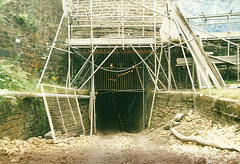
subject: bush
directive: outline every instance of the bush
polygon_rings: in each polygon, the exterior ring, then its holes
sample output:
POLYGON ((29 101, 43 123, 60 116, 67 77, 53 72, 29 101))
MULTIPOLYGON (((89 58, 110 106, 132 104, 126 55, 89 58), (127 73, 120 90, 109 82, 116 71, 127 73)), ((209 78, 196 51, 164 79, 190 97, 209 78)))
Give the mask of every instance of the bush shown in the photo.
POLYGON ((35 82, 29 78, 29 76, 30 74, 25 71, 21 70, 22 69, 18 66, 16 66, 14 62, 7 60, 0 60, 0 89, 5 89, 17 91, 25 91, 31 89, 33 89, 35 86, 35 82))

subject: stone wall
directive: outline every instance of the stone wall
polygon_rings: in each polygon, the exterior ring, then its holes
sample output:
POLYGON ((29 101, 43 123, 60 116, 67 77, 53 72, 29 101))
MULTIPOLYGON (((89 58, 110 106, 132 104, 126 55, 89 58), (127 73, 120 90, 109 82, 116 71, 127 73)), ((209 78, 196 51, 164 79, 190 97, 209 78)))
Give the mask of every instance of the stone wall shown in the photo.
MULTIPOLYGON (((164 122, 170 121, 177 113, 187 113, 191 110, 194 109, 194 104, 193 93, 191 92, 157 92, 153 110, 151 123, 151 127, 155 127, 160 125, 164 122)), ((151 109, 152 99, 152 95, 147 99, 148 103, 147 106, 148 112, 147 121, 149 118, 150 111, 151 109)))
POLYGON ((7 137, 11 139, 26 139, 30 137, 37 136, 43 136, 49 131, 49 127, 43 102, 41 99, 37 99, 33 98, 31 99, 25 98, 27 99, 5 98, 1 98, 0 101, 0 138, 7 137))
MULTIPOLYGON (((13 98, 1 98, 0 101, 0 139, 4 137, 8 137, 11 139, 27 139, 31 137, 43 136, 50 131, 48 120, 45 109, 44 103, 42 99, 32 98, 18 99, 11 97, 13 98)), ((88 100, 79 100, 79 104, 81 108, 84 125, 85 125, 86 135, 88 135, 90 131, 89 124, 88 104, 88 100)))
MULTIPOLYGON (((16 60, 22 69, 36 76, 37 78, 41 74, 49 52, 49 47, 52 43, 54 39, 63 11, 62 10, 62 0, 12 0, 8 3, 7 3, 0 7, 0 24, 1 22, 0 31, 0 59, 16 60)), ((47 70, 46 77, 51 79, 52 76, 62 81, 62 77, 66 77, 67 59, 67 54, 56 50, 54 50, 47 70)), ((61 32, 57 41, 64 41, 66 37, 67 33, 65 33, 66 29, 66 23, 64 22, 61 32)), ((57 46, 61 46, 63 44, 61 42, 57 42, 57 46)))
POLYGON ((212 118, 213 120, 223 124, 230 123, 240 123, 240 101, 236 100, 229 99, 225 98, 219 98, 206 95, 202 95, 198 94, 194 96, 195 105, 195 109, 199 111, 205 115, 212 118))
MULTIPOLYGON (((153 38, 154 16, 154 1, 152 0, 144 0, 146 1, 139 0, 135 0, 136 4, 123 0, 123 11, 122 8, 122 0, 93 0, 92 5, 93 25, 99 26, 93 28, 93 33, 95 38, 104 37, 116 37, 121 38, 121 34, 122 30, 118 30, 122 27, 122 14, 123 16, 125 37, 149 37, 153 38), (138 5, 137 4, 143 5, 153 10, 149 10, 138 5), (148 16, 143 19, 142 16, 148 16), (150 25, 152 27, 146 26, 143 25, 150 25), (138 25, 134 27, 130 25, 138 25), (145 34, 143 36, 143 30, 145 34)), ((72 25, 85 25, 84 28, 73 28, 72 33, 72 38, 90 38, 90 27, 85 26, 90 25, 89 16, 91 15, 90 6, 90 0, 73 0, 74 8, 71 14, 76 16, 73 18, 72 25)), ((155 7, 157 11, 163 14, 167 13, 166 12, 166 6, 162 6, 164 0, 155 0, 155 7)), ((157 14, 156 13, 157 31, 158 32, 162 22, 164 19, 157 14)))
MULTIPOLYGON (((176 113, 183 113, 187 114, 191 110, 196 110, 205 117, 209 117, 214 121, 223 124, 229 124, 227 123, 233 124, 240 123, 240 101, 231 99, 212 97, 214 96, 202 95, 197 93, 189 92, 173 92, 175 91, 170 92, 166 91, 167 92, 157 92, 156 95, 155 104, 153 110, 152 121, 151 126, 153 127, 161 125, 161 123, 170 121, 174 117, 176 113)), ((147 118, 149 118, 150 110, 151 109, 152 95, 147 99, 148 103, 147 108, 148 110, 148 114, 147 118)))

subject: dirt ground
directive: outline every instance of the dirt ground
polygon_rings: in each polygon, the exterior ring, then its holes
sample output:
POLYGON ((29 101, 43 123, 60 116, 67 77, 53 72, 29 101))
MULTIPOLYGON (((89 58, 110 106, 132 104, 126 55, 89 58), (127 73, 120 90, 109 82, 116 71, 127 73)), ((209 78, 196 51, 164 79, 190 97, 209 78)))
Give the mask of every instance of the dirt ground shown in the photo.
MULTIPOLYGON (((199 145, 195 143, 186 143, 179 140, 172 134, 170 130, 163 130, 164 124, 156 128, 149 130, 145 130, 139 133, 113 132, 109 132, 99 133, 93 136, 82 136, 63 142, 57 144, 53 144, 52 140, 47 140, 40 137, 35 138, 31 138, 25 141, 21 140, 13 140, 11 141, 6 137, 0 140, 0 164, 11 163, 43 163, 47 164, 58 163, 124 163, 128 164, 137 163, 150 163, 171 164, 181 163, 185 164, 192 163, 196 164, 207 163, 217 163, 236 164, 240 163, 240 152, 226 150, 222 150, 212 147, 199 145)), ((240 148, 240 134, 239 127, 235 126, 223 126, 216 124, 196 113, 187 116, 182 120, 180 125, 179 125, 174 128, 183 135, 190 136, 198 136, 204 139, 235 146, 240 148)))

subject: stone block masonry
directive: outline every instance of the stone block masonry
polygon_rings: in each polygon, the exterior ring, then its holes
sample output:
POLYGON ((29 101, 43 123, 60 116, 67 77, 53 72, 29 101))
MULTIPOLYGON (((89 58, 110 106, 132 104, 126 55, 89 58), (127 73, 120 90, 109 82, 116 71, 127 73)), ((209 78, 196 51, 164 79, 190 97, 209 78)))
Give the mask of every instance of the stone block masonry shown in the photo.
POLYGON ((37 136, 42 136, 49 131, 49 127, 46 116, 45 112, 44 105, 41 99, 31 98, 33 99, 25 98, 27 99, 5 98, 1 98, 0 101, 0 138, 7 137, 11 139, 26 139, 30 137, 37 136))
MULTIPOLYGON (((157 92, 156 94, 155 105, 154 103, 153 113, 152 117, 151 126, 154 127, 161 125, 163 122, 167 122, 171 120, 177 113, 187 113, 191 110, 194 109, 194 104, 193 93, 191 92, 169 92, 165 91, 167 92, 157 92)), ((150 110, 151 110, 152 95, 148 98, 147 102, 148 101, 147 107, 148 109, 148 114, 147 119, 149 119, 150 110)))
MULTIPOLYGON (((152 118, 152 122, 151 126, 154 127, 158 126, 164 122, 167 122, 174 118, 175 114, 179 113, 183 113, 187 114, 191 110, 196 110, 205 117, 209 117, 215 122, 223 124, 240 124, 240 100, 234 100, 230 99, 213 97, 214 96, 203 95, 196 93, 190 92, 164 91, 162 92, 157 92, 153 112, 152 118)), ((152 95, 147 99, 148 103, 147 106, 148 110, 148 114, 147 118, 149 118, 150 108, 151 110, 152 95)))
MULTIPOLYGON (((11 98, 0 98, 0 139, 4 137, 8 137, 11 139, 27 139, 31 137, 43 136, 50 131, 48 120, 45 109, 44 103, 42 99, 32 98, 19 99, 11 98)), ((88 100, 80 100, 79 104, 81 108, 84 125, 86 130, 86 134, 89 134, 89 127, 88 100)))
MULTIPOLYGON (((20 68, 38 77, 40 76, 43 68, 45 64, 49 51, 49 47, 52 43, 63 12, 62 9, 62 0, 12 0, 10 2, 3 5, 0 9, 0 59, 6 59, 16 61, 20 68)), ((46 77, 51 78, 53 76, 61 81, 62 77, 66 77, 67 71, 67 54, 59 51, 54 50, 47 70, 46 77)), ((66 26, 66 22, 64 22, 61 32, 58 38, 58 41, 64 41, 67 37, 66 26)))

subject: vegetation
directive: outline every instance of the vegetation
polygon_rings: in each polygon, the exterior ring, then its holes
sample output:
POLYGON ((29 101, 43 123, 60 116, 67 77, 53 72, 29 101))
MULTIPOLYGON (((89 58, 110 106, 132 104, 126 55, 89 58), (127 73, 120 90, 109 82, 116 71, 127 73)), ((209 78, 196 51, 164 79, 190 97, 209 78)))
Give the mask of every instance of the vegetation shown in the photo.
POLYGON ((0 89, 7 89, 11 91, 26 91, 35 90, 36 86, 36 81, 32 78, 30 78, 30 74, 25 71, 21 70, 20 66, 18 66, 16 65, 16 61, 2 60, 0 60, 0 89))
POLYGON ((38 26, 37 23, 38 23, 36 19, 29 16, 29 15, 25 13, 22 13, 18 14, 15 18, 16 22, 27 30, 27 29, 31 29, 30 28, 35 30, 36 31, 38 30, 38 26))
POLYGON ((236 99, 240 100, 240 88, 231 88, 233 89, 228 88, 226 89, 219 89, 221 90, 216 89, 206 90, 208 89, 200 90, 199 93, 210 95, 213 95, 219 97, 229 98, 232 99, 236 99))
POLYGON ((12 0, 0 0, 0 7, 6 3, 10 2, 12 0))

